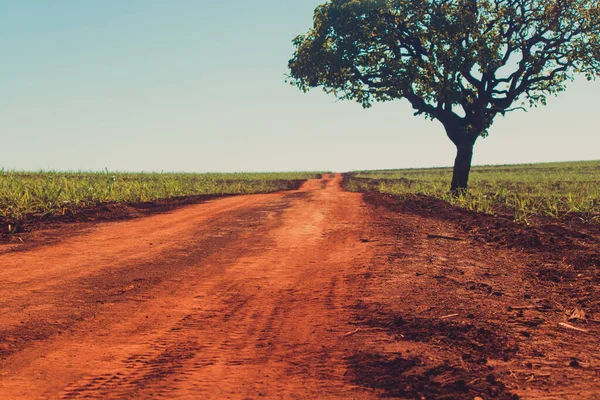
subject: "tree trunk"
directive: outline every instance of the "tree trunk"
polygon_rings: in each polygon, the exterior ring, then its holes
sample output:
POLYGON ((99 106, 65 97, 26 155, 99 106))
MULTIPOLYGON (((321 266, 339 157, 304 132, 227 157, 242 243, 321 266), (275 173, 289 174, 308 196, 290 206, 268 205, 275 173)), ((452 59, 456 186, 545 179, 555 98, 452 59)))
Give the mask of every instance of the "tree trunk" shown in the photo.
POLYGON ((472 159, 474 142, 466 141, 463 143, 457 144, 457 154, 454 165, 452 182, 451 183, 451 192, 458 194, 465 193, 468 188, 468 182, 472 159))

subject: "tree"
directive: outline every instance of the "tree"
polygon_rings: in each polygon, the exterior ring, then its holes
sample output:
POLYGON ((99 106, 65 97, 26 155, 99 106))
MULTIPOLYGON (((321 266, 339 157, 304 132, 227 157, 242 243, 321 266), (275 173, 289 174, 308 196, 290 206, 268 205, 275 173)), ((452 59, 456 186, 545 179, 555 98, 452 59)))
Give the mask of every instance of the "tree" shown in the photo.
POLYGON ((309 32, 294 39, 296 50, 290 62, 288 81, 304 91, 318 86, 341 99, 358 101, 366 108, 377 102, 405 99, 409 101, 416 112, 442 123, 449 138, 457 147, 451 188, 454 192, 467 190, 474 144, 479 137, 486 137, 496 115, 546 103, 547 96, 560 93, 577 74, 584 74, 590 81, 600 75, 600 13, 597 0, 333 0, 316 7, 313 27, 309 32))

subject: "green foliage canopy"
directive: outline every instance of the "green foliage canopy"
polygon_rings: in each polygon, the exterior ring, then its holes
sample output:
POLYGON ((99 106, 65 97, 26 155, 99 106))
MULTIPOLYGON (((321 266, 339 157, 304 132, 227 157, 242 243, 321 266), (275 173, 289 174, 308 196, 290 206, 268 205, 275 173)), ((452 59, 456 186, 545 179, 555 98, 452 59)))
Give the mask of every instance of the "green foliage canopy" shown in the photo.
POLYGON ((495 116, 514 110, 546 103, 547 96, 561 92, 575 75, 583 74, 590 80, 600 75, 600 13, 598 0, 331 0, 315 9, 313 29, 293 39, 296 50, 289 64, 289 82, 305 91, 318 86, 341 99, 356 101, 369 108, 373 102, 404 98, 410 102, 416 113, 442 122, 449 137, 457 146, 464 141, 474 143, 477 137, 486 136, 495 116))

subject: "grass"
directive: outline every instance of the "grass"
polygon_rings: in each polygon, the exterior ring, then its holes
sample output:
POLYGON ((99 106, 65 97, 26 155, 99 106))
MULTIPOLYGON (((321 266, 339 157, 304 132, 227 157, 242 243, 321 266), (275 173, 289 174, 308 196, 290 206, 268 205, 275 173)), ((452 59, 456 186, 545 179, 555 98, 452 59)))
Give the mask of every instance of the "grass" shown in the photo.
POLYGON ((114 173, 107 171, 101 173, 89 172, 67 172, 49 171, 27 172, 0 170, 0 219, 11 222, 17 222, 27 215, 40 216, 62 214, 68 212, 75 213, 80 209, 107 203, 138 203, 192 195, 217 195, 263 193, 292 189, 298 186, 301 180, 320 177, 320 173, 208 173, 204 174, 184 173, 114 173))
POLYGON ((350 173, 347 188, 353 191, 377 191, 401 197, 419 195, 435 197, 457 206, 488 214, 510 213, 516 221, 528 223, 533 217, 542 216, 559 219, 572 216, 591 222, 600 223, 600 161, 542 163, 538 164, 474 167, 471 172, 469 193, 459 196, 453 196, 448 192, 452 174, 451 168, 414 169, 399 170, 361 171, 350 173))

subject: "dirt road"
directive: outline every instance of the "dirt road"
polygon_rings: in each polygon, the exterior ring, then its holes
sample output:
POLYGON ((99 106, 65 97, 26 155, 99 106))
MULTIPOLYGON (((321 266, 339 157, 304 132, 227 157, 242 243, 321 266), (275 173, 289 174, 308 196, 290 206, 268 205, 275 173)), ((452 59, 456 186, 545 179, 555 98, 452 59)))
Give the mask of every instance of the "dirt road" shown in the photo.
MULTIPOLYGON (((360 194, 343 192, 338 175, 308 182, 298 191, 226 198, 134 220, 89 225, 50 244, 3 251, 0 260, 0 399, 152 398, 372 398, 383 396, 410 398, 517 398, 593 398, 600 386, 596 331, 586 334, 555 329, 561 315, 544 316, 544 322, 553 322, 547 331, 513 323, 506 306, 525 304, 523 295, 536 290, 523 281, 522 266, 528 256, 515 251, 474 247, 470 241, 429 240, 426 233, 457 236, 455 224, 421 216, 397 213, 382 205, 367 203, 360 194)), ((538 321, 521 312, 520 320, 538 321)))
POLYGON ((296 192, 227 198, 143 219, 94 226, 87 232, 55 245, 0 256, 2 348, 0 398, 124 398, 128 397, 251 398, 264 395, 290 398, 326 395, 354 398, 357 389, 348 385, 344 378, 346 345, 339 337, 353 328, 349 311, 358 282, 353 278, 364 270, 363 264, 371 258, 371 245, 360 241, 366 216, 360 195, 341 192, 338 178, 309 182, 296 192))

